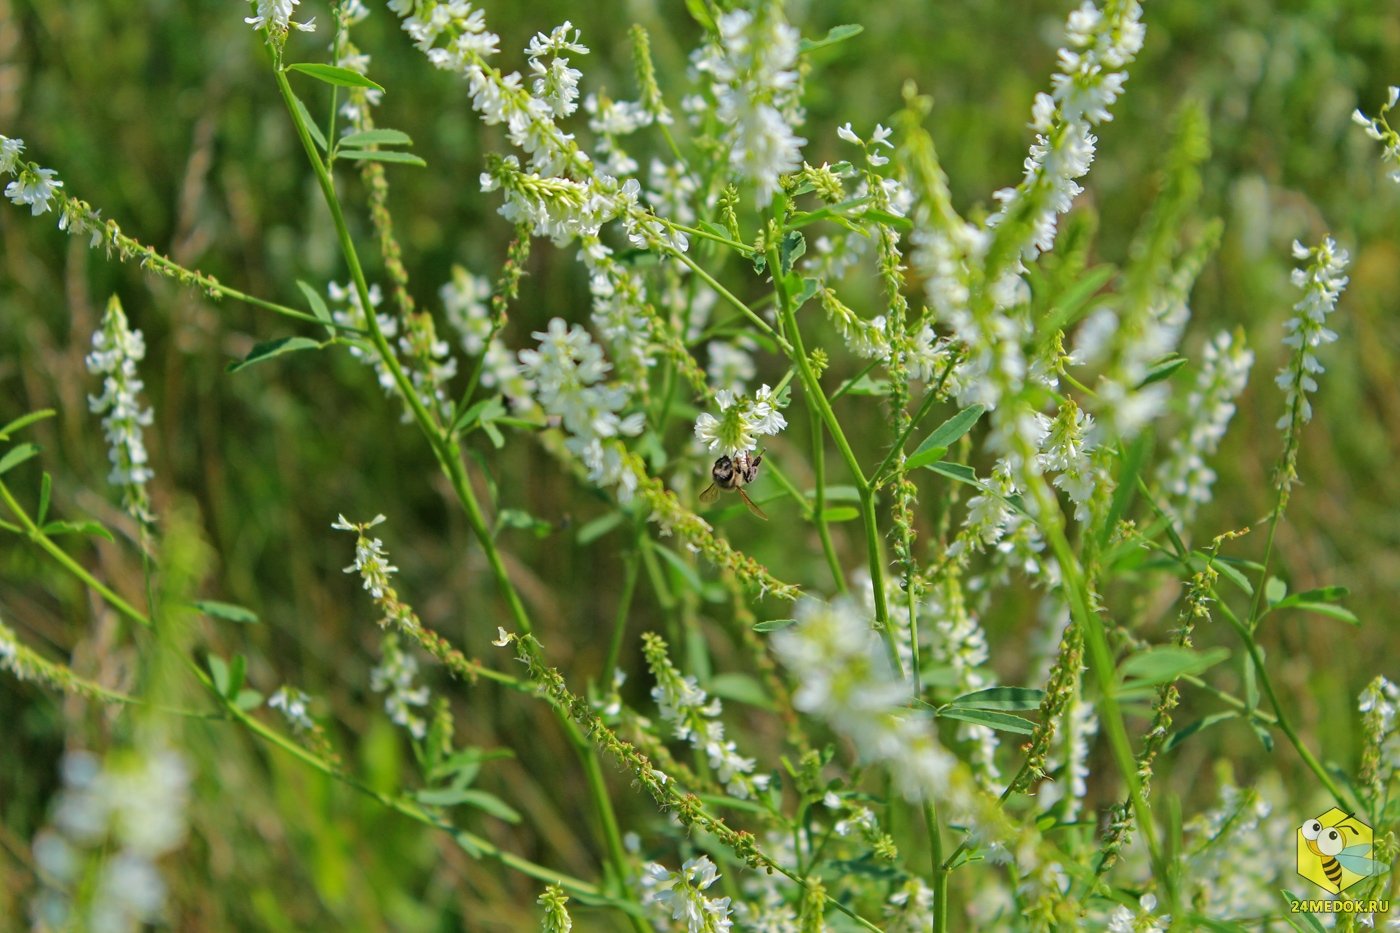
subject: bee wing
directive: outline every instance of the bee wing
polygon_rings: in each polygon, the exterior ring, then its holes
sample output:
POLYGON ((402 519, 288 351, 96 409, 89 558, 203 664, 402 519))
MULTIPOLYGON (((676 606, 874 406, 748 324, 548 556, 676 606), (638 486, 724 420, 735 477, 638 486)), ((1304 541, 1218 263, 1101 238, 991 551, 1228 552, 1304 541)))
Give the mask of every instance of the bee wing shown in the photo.
POLYGON ((703 503, 712 503, 718 498, 720 490, 716 484, 712 483, 710 486, 700 493, 699 500, 703 503))
POLYGON ((1360 876, 1380 875, 1390 867, 1386 864, 1361 855, 1361 853, 1370 849, 1370 844, 1360 844, 1344 850, 1335 857, 1340 864, 1345 868, 1360 876))
POLYGON ((738 488, 737 490, 745 504, 752 513, 759 518, 766 521, 768 516, 756 505, 742 488, 738 488))

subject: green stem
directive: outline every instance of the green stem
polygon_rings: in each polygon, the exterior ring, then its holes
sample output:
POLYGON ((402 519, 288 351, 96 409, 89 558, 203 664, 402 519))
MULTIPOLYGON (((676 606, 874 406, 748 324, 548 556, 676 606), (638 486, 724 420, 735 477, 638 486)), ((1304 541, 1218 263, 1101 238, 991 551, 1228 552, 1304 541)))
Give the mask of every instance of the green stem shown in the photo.
POLYGON ((641 538, 643 534, 641 527, 637 525, 634 529, 634 546, 632 551, 625 559, 624 581, 614 621, 613 629, 603 670, 604 680, 601 686, 605 690, 610 689, 613 682, 641 564, 640 552, 643 546, 641 538))
POLYGON ((746 317, 763 332, 778 341, 780 347, 786 352, 791 353, 791 348, 783 337, 775 332, 772 327, 740 299, 735 296, 686 253, 677 252, 672 254, 680 261, 687 266, 718 295, 746 317))
POLYGON ((808 405, 811 426, 812 460, 815 482, 813 518, 833 580, 838 592, 844 595, 848 590, 844 576, 835 552, 829 528, 824 516, 826 493, 824 453, 824 439, 820 416, 815 406, 808 405))
POLYGON ((934 896, 934 933, 947 933, 949 913, 948 904, 948 872, 944 862, 942 837, 935 803, 928 801, 923 808, 924 823, 930 840, 931 879, 934 896))
MULTIPOLYGON (((1140 830, 1149 852, 1154 871, 1175 910, 1176 904, 1175 880, 1164 858, 1150 806, 1143 794, 1137 771, 1136 760, 1116 696, 1116 671, 1103 622, 1091 605, 1078 561, 1064 533, 1062 517, 1058 505, 1046 491, 1044 479, 1039 477, 1030 485, 1041 517, 1040 522, 1058 562, 1073 616, 1086 635, 1089 665, 1100 688, 1100 718, 1105 727, 1116 763, 1127 787, 1140 830)), ((1034 451, 1023 450, 1022 455, 1029 463, 1034 451)))
POLYGON ((1249 655, 1259 682, 1274 711, 1278 726, 1288 739, 1304 762, 1326 789, 1343 808, 1354 812, 1359 809, 1345 797, 1339 785, 1302 741, 1284 710, 1265 667, 1262 655, 1251 631, 1216 593, 1216 608, 1240 637, 1249 655))

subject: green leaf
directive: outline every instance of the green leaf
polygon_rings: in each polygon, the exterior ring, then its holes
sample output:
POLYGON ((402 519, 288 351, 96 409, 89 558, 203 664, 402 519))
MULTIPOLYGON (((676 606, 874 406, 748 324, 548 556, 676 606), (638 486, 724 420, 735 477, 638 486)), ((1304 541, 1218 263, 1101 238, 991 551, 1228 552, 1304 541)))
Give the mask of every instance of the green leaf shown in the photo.
POLYGON ((943 461, 938 461, 925 465, 925 468, 950 478, 973 486, 985 492, 986 491, 976 477, 975 471, 972 467, 962 464, 943 461))
POLYGON ((1156 362, 1136 388, 1139 390, 1153 383, 1167 379, 1189 362, 1187 358, 1172 354, 1156 362))
POLYGON ((921 444, 919 449, 912 455, 907 458, 904 464, 905 471, 921 468, 940 460, 948 453, 949 448, 945 446, 935 446, 926 448, 921 444))
POLYGON ((466 409, 456 420, 452 428, 453 433, 469 429, 477 422, 488 423, 505 414, 506 410, 500 396, 495 395, 478 401, 466 409))
POLYGON ((221 696, 228 696, 229 672, 227 663, 221 658, 210 653, 207 657, 207 665, 215 687, 221 696))
POLYGON ((238 694, 234 701, 236 707, 246 712, 253 710, 261 706, 265 698, 261 692, 251 689, 242 689, 238 694))
POLYGON ((654 541, 648 541, 648 545, 660 556, 676 570, 684 582, 695 592, 700 593, 703 588, 701 580, 693 567, 686 563, 682 557, 672 550, 654 541))
POLYGON ((1272 753, 1274 749, 1274 740, 1272 735, 1264 725, 1255 719, 1250 719, 1249 723, 1266 752, 1272 753))
POLYGON ((69 534, 89 535, 111 541, 115 540, 112 534, 97 521, 53 521, 42 526, 40 530, 49 537, 54 537, 69 534))
POLYGON ((347 68, 320 63, 295 63, 285 66, 285 70, 302 73, 333 86, 366 88, 384 91, 383 87, 367 77, 347 68))
POLYGON ((13 448, 0 458, 0 476, 17 466, 34 457, 40 452, 41 448, 33 443, 24 443, 13 448))
POLYGON ((274 357, 293 352, 322 349, 322 344, 318 341, 305 337, 296 336, 282 338, 257 344, 243 360, 228 365, 227 372, 234 373, 247 367, 274 357))
POLYGON ((1229 650, 1222 647, 1201 651, 1175 646, 1166 646, 1146 650, 1129 656, 1121 663, 1120 672, 1123 679, 1132 679, 1139 685, 1169 683, 1187 674, 1198 674, 1229 657, 1229 650))
POLYGON ((806 251, 806 244, 805 237, 798 231, 790 231, 783 235, 779 245, 780 274, 787 275, 792 269, 794 264, 806 251))
POLYGON ((0 429, 0 441, 6 441, 10 440, 11 435, 36 422, 54 416, 57 412, 53 409, 45 409, 28 413, 13 420, 0 429))
POLYGON ((1028 735, 1033 734, 1035 723, 1025 718, 1001 712, 953 706, 949 706, 938 709, 937 714, 939 718, 959 720, 986 726, 996 730, 1028 735))
POLYGON ((247 659, 242 653, 235 655, 229 667, 228 687, 223 691, 226 697, 233 698, 241 691, 246 677, 247 659))
POLYGON ((799 53, 805 53, 842 42, 863 32, 864 27, 858 24, 845 24, 832 27, 825 36, 819 39, 801 39, 799 43, 799 53))
MULTIPOLYGON (((1239 562, 1221 556, 1217 556, 1211 566, 1248 596, 1253 596, 1254 592, 1253 586, 1247 577, 1234 565, 1239 562)), ((1193 570, 1198 572, 1204 570, 1210 560, 1209 556, 1199 551, 1192 551, 1190 565, 1193 570)))
MULTIPOLYGON (((860 492, 854 485, 841 485, 829 485, 824 488, 824 498, 826 502, 860 502, 860 492)), ((809 489, 804 492, 804 497, 810 502, 815 502, 816 489, 809 489)))
POLYGON ((862 220, 871 220, 906 231, 913 229, 913 223, 911 219, 879 209, 869 209, 862 216, 862 220))
POLYGON ((958 412, 934 429, 916 449, 915 455, 925 450, 937 447, 949 448, 954 443, 969 432, 986 410, 983 405, 973 405, 958 412))
POLYGON ((853 379, 844 381, 833 394, 833 396, 844 394, 867 396, 884 396, 889 393, 890 385, 889 380, 873 379, 866 375, 862 375, 853 379))
MULTIPOLYGON (((1362 622, 1356 615, 1349 610, 1342 607, 1327 603, 1298 601, 1289 603, 1286 608, 1296 609, 1313 612, 1318 614, 1359 626, 1362 622)), ((1274 608, 1283 608, 1282 605, 1274 608)))
POLYGON ((1117 273, 1116 267, 1109 265, 1100 265, 1083 272, 1081 278, 1073 285, 1063 292, 1047 314, 1040 328, 1041 333, 1053 334, 1066 329, 1088 310, 1088 301, 1117 273))
POLYGON ((1349 588, 1342 586, 1327 586, 1297 593, 1280 600, 1274 608, 1286 608, 1296 605, 1324 602, 1336 602, 1350 595, 1349 588))
POLYGON ((784 619, 777 619, 760 621, 753 626, 753 631, 763 633, 782 630, 795 624, 797 620, 792 618, 786 618, 784 619))
POLYGON ((303 293, 314 316, 328 325, 333 325, 333 318, 325 302, 319 293, 304 281, 298 280, 296 284, 303 293))
POLYGON ((576 535, 576 541, 581 545, 588 545, 605 535, 622 523, 625 517, 623 513, 614 510, 581 526, 576 535))
POLYGON ((498 797, 489 793, 478 789, 449 787, 423 790, 416 795, 419 802, 427 805, 448 807, 457 806, 467 806, 481 811, 512 824, 521 822, 520 814, 498 797))
POLYGON ((708 32, 713 33, 717 32, 717 25, 711 16, 704 0, 685 0, 685 5, 692 18, 708 32))
POLYGON ((708 692, 723 699, 766 709, 772 707, 772 701, 760 683, 749 675, 738 673, 727 673, 714 676, 704 685, 708 692))
POLYGON ((259 623, 259 617, 252 611, 244 607, 232 603, 210 600, 196 600, 191 604, 195 609, 209 617, 240 624, 255 624, 259 623))
POLYGON ((1272 606, 1283 600, 1287 594, 1287 584, 1281 579, 1274 576, 1270 576, 1267 581, 1265 587, 1265 597, 1268 604, 1272 606))
POLYGON ((1218 723, 1237 718, 1239 714, 1234 711, 1225 711, 1206 716, 1195 720, 1172 734, 1164 746, 1164 751, 1170 751, 1178 746, 1197 733, 1205 730, 1218 723))
POLYGON ((1042 689, 1008 686, 983 689, 957 697, 951 701, 948 705, 974 709, 1007 710, 1026 710, 1039 708, 1046 694, 1042 689))
POLYGON ((411 153, 394 150, 342 150, 337 153, 337 158, 354 161, 371 161, 406 164, 421 167, 426 167, 427 163, 420 157, 411 153))
POLYGON ((1283 917, 1297 930, 1301 933, 1325 933, 1325 929, 1313 914, 1304 912, 1293 914, 1291 910, 1291 902, 1305 900, 1289 889, 1283 888, 1281 891, 1287 902, 1284 906, 1288 908, 1283 917))
POLYGON ((379 128, 371 130, 352 133, 340 138, 338 145, 341 147, 360 148, 372 145, 395 145, 412 146, 412 140, 406 133, 392 129, 379 128))
POLYGON ((292 97, 293 105, 303 123, 307 128, 310 135, 323 153, 329 152, 329 146, 323 133, 300 98, 293 93, 292 97))
POLYGON ((35 519, 36 523, 42 525, 45 521, 51 500, 52 484, 52 477, 46 470, 42 475, 39 501, 35 519))
POLYGON ((549 536, 555 530, 553 525, 548 521, 538 518, 523 510, 507 508, 500 511, 497 517, 496 534, 506 528, 529 530, 536 538, 543 538, 549 536))
POLYGON ((825 508, 821 515, 822 520, 829 523, 836 523, 850 521, 859 517, 859 510, 853 507, 845 506, 825 508))

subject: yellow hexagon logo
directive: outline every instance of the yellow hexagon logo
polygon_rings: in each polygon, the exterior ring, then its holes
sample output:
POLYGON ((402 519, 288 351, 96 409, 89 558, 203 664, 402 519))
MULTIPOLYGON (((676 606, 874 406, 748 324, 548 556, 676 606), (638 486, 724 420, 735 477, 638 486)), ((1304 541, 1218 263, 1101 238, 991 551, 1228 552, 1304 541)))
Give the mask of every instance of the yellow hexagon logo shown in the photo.
POLYGON ((1389 866, 1372 859, 1372 828, 1355 816, 1335 807, 1302 824, 1297 831, 1297 873, 1335 896, 1365 878, 1383 873, 1389 866))

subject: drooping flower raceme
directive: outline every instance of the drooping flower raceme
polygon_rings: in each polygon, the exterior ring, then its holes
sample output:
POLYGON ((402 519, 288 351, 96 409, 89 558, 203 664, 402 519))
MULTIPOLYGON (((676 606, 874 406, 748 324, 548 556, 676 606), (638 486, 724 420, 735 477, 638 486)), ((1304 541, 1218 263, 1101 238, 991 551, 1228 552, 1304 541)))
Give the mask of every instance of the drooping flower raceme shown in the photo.
POLYGON ((185 811, 189 796, 189 772, 182 755, 157 741, 140 748, 111 753, 104 762, 88 752, 70 751, 62 761, 63 788, 56 797, 51 825, 40 831, 33 843, 34 858, 45 886, 31 904, 35 930, 82 929, 134 933, 164 919, 167 888, 157 861, 183 844, 187 829, 185 811))
POLYGON ((1365 130, 1367 136, 1383 145, 1382 160, 1394 166, 1389 176, 1391 180, 1400 183, 1400 134, 1389 126, 1387 115, 1400 101, 1400 87, 1392 86, 1388 88, 1387 100, 1381 107, 1376 117, 1369 117, 1359 109, 1354 111, 1353 120, 1365 130))
POLYGON ((766 206, 780 187, 779 177, 802 167, 801 149, 807 140, 796 135, 793 128, 802 122, 801 81, 796 67, 800 34, 782 19, 779 5, 765 5, 758 14, 740 8, 718 17, 719 41, 695 53, 696 68, 711 78, 710 88, 718 103, 716 114, 720 124, 728 129, 726 137, 732 171, 756 187, 758 207, 766 206))
POLYGON ((524 371, 536 384, 538 401, 549 415, 557 417, 569 436, 565 446, 587 466, 590 480, 605 488, 616 485, 619 501, 629 501, 637 485, 636 473, 627 469, 615 439, 640 434, 646 420, 642 412, 622 416, 631 399, 627 388, 601 382, 611 367, 585 329, 576 324, 571 326, 560 318, 553 318, 545 331, 532 334, 539 342, 538 349, 520 351, 519 358, 524 371))
POLYGON ((661 864, 653 862, 645 864, 640 884, 643 894, 642 901, 644 906, 654 907, 671 920, 683 922, 686 933, 727 933, 732 927, 729 897, 717 898, 707 897, 704 893, 719 877, 716 866, 708 857, 703 855, 686 861, 680 870, 671 873, 661 864))
POLYGON ((742 451, 751 451, 757 448, 757 440, 760 435, 772 436, 781 432, 788 424, 779 409, 783 401, 764 383, 753 396, 739 395, 727 388, 714 394, 721 413, 718 418, 707 412, 699 414, 694 429, 696 438, 712 452, 731 457, 742 451))
POLYGON ((142 332, 130 327, 118 298, 114 294, 109 300, 100 329, 93 334, 92 349, 85 361, 88 372, 104 377, 101 395, 89 396, 90 411, 103 416, 102 422, 112 465, 109 482, 121 490, 123 507, 132 516, 143 522, 153 521, 146 484, 152 476, 143 439, 143 428, 152 424, 153 410, 142 406, 139 394, 144 387, 137 370, 137 363, 146 355, 142 332))
POLYGON ((825 720, 854 744, 862 760, 882 766, 890 773, 895 787, 908 800, 922 800, 949 795, 956 758, 940 744, 928 716, 906 706, 912 698, 912 685, 891 669, 888 657, 868 618, 848 599, 827 603, 809 599, 799 604, 797 624, 772 635, 772 647, 798 685, 793 704, 800 710, 825 720))
POLYGON ((651 695, 659 705, 662 719, 672 724, 674 735, 706 754, 710 768, 729 794, 739 799, 747 799, 768 788, 769 776, 753 774, 756 760, 739 755, 737 744, 725 737, 724 726, 720 718, 722 707, 720 699, 709 697, 693 676, 683 676, 668 658, 666 643, 653 633, 644 634, 644 651, 649 666, 657 682, 651 695))
POLYGON ((1295 478, 1297 436, 1303 424, 1311 420, 1312 408, 1307 395, 1317 389, 1316 376, 1325 370, 1316 355, 1316 349, 1337 339, 1337 334, 1325 325, 1348 281, 1345 273, 1350 256, 1329 236, 1311 250, 1295 240, 1293 244, 1294 259, 1307 263, 1293 270, 1292 281, 1304 294, 1294 306, 1296 314, 1286 322, 1284 344, 1293 351, 1289 361, 1276 377, 1276 384, 1286 392, 1285 411, 1276 425, 1286 436, 1285 462, 1277 483, 1286 490, 1295 478))
POLYGON ((1043 438, 1036 460, 1039 469, 1056 472, 1054 484, 1067 492, 1075 505, 1075 519, 1082 522, 1090 518, 1088 503, 1094 492, 1097 478, 1091 455, 1094 445, 1090 437, 1094 426, 1093 418, 1067 399, 1054 419, 1042 414, 1036 415, 1043 438))
POLYGON ((431 696, 428 687, 416 683, 418 664, 415 658, 402 649, 396 633, 389 633, 382 641, 382 663, 371 670, 370 687, 376 692, 385 694, 384 707, 393 722, 407 730, 416 740, 422 740, 427 734, 427 721, 413 710, 427 706, 431 696))

